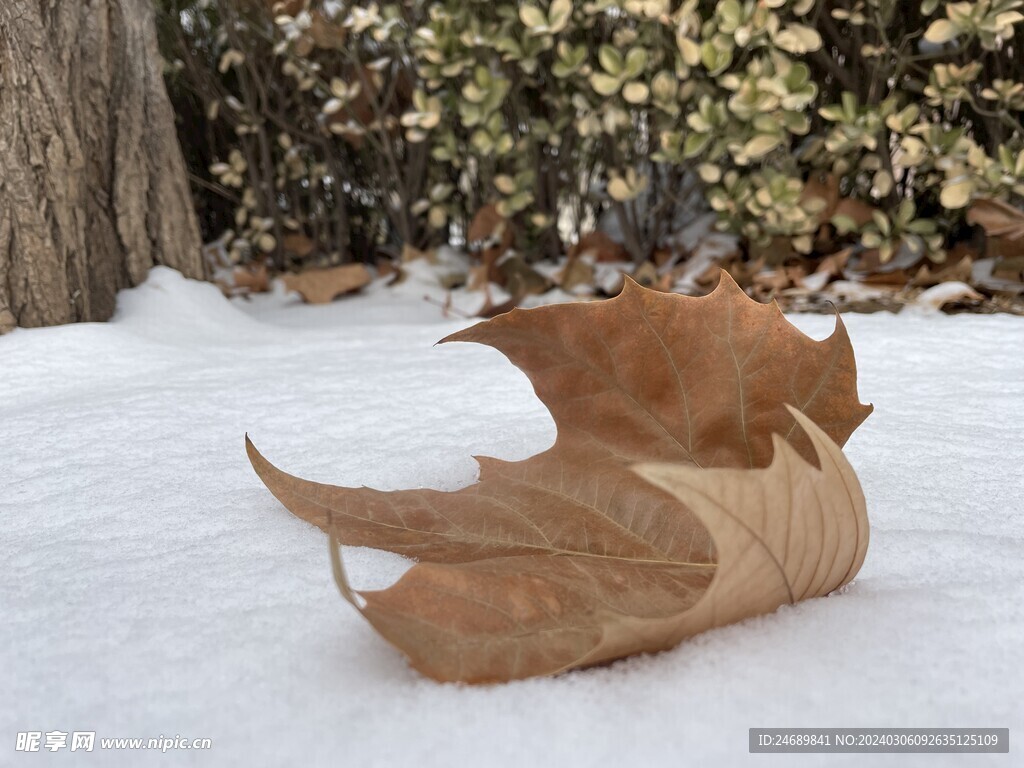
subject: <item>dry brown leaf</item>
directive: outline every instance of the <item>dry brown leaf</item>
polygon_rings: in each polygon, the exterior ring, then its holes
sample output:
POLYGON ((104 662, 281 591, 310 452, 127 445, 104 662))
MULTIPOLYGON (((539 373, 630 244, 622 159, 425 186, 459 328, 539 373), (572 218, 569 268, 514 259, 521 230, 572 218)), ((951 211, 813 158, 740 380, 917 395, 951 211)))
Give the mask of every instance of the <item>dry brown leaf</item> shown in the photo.
MULTIPOLYGON (((393 278, 402 270, 389 258, 381 258, 379 255, 376 264, 378 278, 393 278)), ((390 286, 391 282, 388 283, 390 286)))
POLYGON ((558 284, 564 291, 572 293, 579 290, 592 292, 594 288, 595 272, 593 265, 587 261, 577 257, 570 257, 557 277, 558 284))
POLYGON ((314 9, 310 15, 310 21, 309 34, 318 48, 344 51, 347 35, 347 28, 330 20, 323 12, 314 9))
POLYGON ((496 317, 511 311, 517 307, 522 300, 520 297, 513 296, 506 300, 499 303, 495 303, 488 290, 485 297, 485 303, 477 312, 475 316, 484 319, 496 317))
POLYGON ((692 298, 645 290, 629 279, 618 298, 603 302, 516 310, 448 337, 445 341, 472 341, 496 347, 527 374, 558 426, 557 440, 551 449, 518 463, 481 457, 480 481, 453 494, 423 489, 388 493, 365 488, 342 488, 300 480, 273 467, 246 441, 251 462, 267 486, 293 513, 326 529, 342 543, 386 549, 421 560, 391 589, 365 595, 364 615, 423 672, 438 679, 477 682, 545 674, 668 646, 697 628, 678 617, 701 603, 715 572, 715 551, 705 522, 724 545, 732 535, 702 511, 700 499, 678 497, 633 473, 634 464, 656 462, 700 468, 732 468, 738 486, 766 475, 738 470, 787 467, 795 482, 802 476, 828 500, 811 467, 796 466, 796 455, 829 471, 820 435, 785 405, 791 402, 836 442, 842 444, 872 409, 858 403, 854 357, 841 320, 829 340, 815 342, 790 325, 776 306, 753 303, 726 273, 708 297, 692 298), (775 434, 788 440, 783 451, 775 434))
POLYGON ((270 281, 266 264, 255 264, 244 267, 236 267, 233 272, 234 287, 242 292, 253 293, 261 293, 270 291, 270 281))
POLYGON ((665 273, 659 277, 653 288, 662 292, 671 292, 673 288, 673 276, 669 273, 665 273))
POLYGON ((793 246, 792 238, 787 236, 776 236, 764 244, 752 242, 748 246, 751 260, 761 260, 766 264, 772 267, 781 266, 791 259, 799 256, 793 246))
POLYGON ((1024 252, 1024 239, 1013 239, 1006 237, 986 236, 986 241, 984 245, 984 252, 987 257, 997 258, 997 266, 996 273, 1003 271, 1012 271, 1016 262, 1018 277, 1024 270, 1019 266, 1024 252))
POLYGON ((972 264, 977 255, 976 250, 969 244, 960 241, 948 250, 947 256, 944 262, 937 264, 927 261, 921 264, 910 283, 913 287, 930 287, 944 282, 953 281, 967 282, 971 280, 972 264))
POLYGON ((825 273, 831 278, 840 278, 853 251, 852 246, 844 249, 823 258, 816 269, 816 273, 825 273))
POLYGON ((901 247, 893 258, 883 264, 879 249, 864 249, 849 258, 842 274, 845 278, 875 285, 903 287, 911 280, 911 270, 924 258, 921 254, 913 255, 908 250, 901 247))
POLYGON ((663 247, 655 248, 652 257, 652 261, 659 270, 663 268, 670 268, 675 262, 677 255, 672 249, 663 247))
POLYGON ((779 267, 771 269, 766 269, 753 276, 752 281, 753 296, 763 301, 769 301, 778 293, 792 286, 793 281, 785 268, 779 267))
POLYGON ((819 426, 797 409, 787 407, 814 445, 817 467, 810 465, 778 434, 773 435, 774 457, 769 468, 756 470, 705 469, 675 464, 639 464, 635 469, 641 476, 687 504, 710 530, 718 552, 718 569, 710 588, 693 610, 680 619, 681 638, 703 630, 775 610, 778 606, 828 594, 849 582, 859 570, 866 555, 869 533, 866 503, 856 475, 840 449, 819 426))
POLYGON ((485 290, 490 284, 488 277, 489 269, 487 265, 483 264, 477 264, 470 267, 467 274, 467 284, 466 286, 469 291, 474 291, 485 290))
POLYGON ((302 273, 284 275, 282 279, 289 290, 298 292, 306 302, 313 304, 322 304, 329 303, 338 296, 361 289, 372 281, 372 277, 366 266, 361 264, 351 264, 332 268, 308 270, 302 273))
POLYGON ((270 278, 266 265, 261 263, 233 267, 229 270, 224 269, 218 270, 215 274, 214 281, 226 297, 245 296, 255 293, 261 293, 270 291, 270 278))
POLYGON ((811 175, 805 182, 801 195, 800 202, 805 203, 815 199, 821 200, 824 206, 818 214, 817 220, 820 225, 828 222, 834 214, 840 199, 840 190, 839 177, 829 172, 828 174, 811 175))
POLYGON ((514 232, 511 224, 498 210, 495 204, 487 204, 480 208, 473 217, 466 235, 467 242, 473 252, 484 251, 500 248, 502 252, 510 248, 514 240, 514 232))
MULTIPOLYGON (((756 259, 746 260, 738 258, 722 266, 739 286, 745 289, 753 287, 753 278, 767 267, 764 259, 756 259)), ((704 283, 712 290, 717 284, 718 278, 717 271, 712 280, 704 283)), ((703 277, 706 282, 710 274, 706 273, 703 277)))
POLYGON ((317 243, 313 240, 305 235, 300 233, 286 234, 282 239, 282 247, 285 252, 301 259, 308 258, 317 248, 317 243))
POLYGON ((1024 255, 1018 249, 1015 255, 997 259, 992 272, 993 276, 999 279, 1013 281, 1020 283, 1024 277, 1024 255))
POLYGON ((606 233, 602 231, 594 231, 581 236, 578 242, 571 247, 568 254, 570 259, 579 257, 588 256, 598 263, 609 263, 626 261, 630 260, 628 253, 623 245, 614 240, 606 233))
POLYGON ((499 277, 495 282, 505 288, 507 292, 520 299, 529 295, 540 295, 550 289, 551 285, 550 281, 529 265, 523 257, 517 254, 510 254, 496 262, 494 269, 499 277))
POLYGON ((418 249, 406 242, 402 247, 400 259, 403 264, 411 262, 419 259, 423 259, 429 263, 436 264, 437 260, 436 251, 430 250, 424 250, 418 249))
POLYGON ((659 275, 656 266, 650 261, 646 261, 635 268, 631 276, 633 281, 643 287, 647 288, 658 289, 659 279, 659 275))
POLYGON ((486 268, 487 280, 505 287, 505 277, 498 267, 498 262, 511 248, 515 241, 515 232, 512 223, 499 213, 496 205, 489 204, 480 208, 474 216, 468 229, 466 239, 469 252, 478 259, 486 268))
POLYGON ((304 0, 282 0, 272 1, 267 4, 275 14, 286 14, 293 17, 297 15, 303 10, 304 4, 304 0))
POLYGON ((1024 211, 999 200, 991 199, 978 199, 971 206, 967 213, 967 220, 969 224, 981 226, 988 236, 1006 238, 1012 240, 1024 239, 1024 211))
POLYGON ((837 203, 833 210, 830 218, 836 216, 841 216, 850 218, 858 227, 862 227, 873 220, 873 214, 877 209, 870 205, 859 200, 851 198, 841 198, 837 203))
POLYGON ((774 435, 775 456, 770 468, 754 470, 705 469, 679 464, 640 464, 634 471, 691 508, 710 531, 718 551, 718 564, 619 559, 580 554, 497 558, 457 564, 426 563, 413 567, 390 589, 357 593, 351 589, 341 561, 337 539, 332 544, 334 573, 343 595, 391 643, 408 655, 414 668, 437 680, 485 683, 549 674, 611 661, 628 655, 664 651, 699 632, 773 611, 782 605, 825 595, 849 582, 862 566, 868 543, 868 524, 864 498, 854 472, 839 449, 809 418, 792 411, 814 445, 818 468, 803 460, 781 436, 774 435))

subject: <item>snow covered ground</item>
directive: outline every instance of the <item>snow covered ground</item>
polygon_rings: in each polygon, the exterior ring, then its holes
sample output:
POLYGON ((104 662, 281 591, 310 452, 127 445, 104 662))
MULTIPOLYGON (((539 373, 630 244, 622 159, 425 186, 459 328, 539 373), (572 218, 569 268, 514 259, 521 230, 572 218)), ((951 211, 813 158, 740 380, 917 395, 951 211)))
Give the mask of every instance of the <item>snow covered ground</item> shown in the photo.
MULTIPOLYGON (((445 320, 410 287, 307 308, 279 295, 229 303, 213 288, 158 269, 145 286, 123 294, 113 323, 16 332, 0 339, 0 563, 0 765, 407 766, 680 765, 1022 765, 1024 666, 1024 319, 1001 316, 847 316, 861 372, 860 395, 877 408, 846 448, 867 495, 873 536, 864 569, 846 592, 702 635, 670 652, 555 678, 478 689, 436 684, 418 676, 343 602, 332 583, 325 535, 288 514, 255 477, 244 455, 245 431, 270 460, 302 477, 340 484, 454 489, 475 479, 474 453, 521 459, 550 445, 554 425, 524 377, 493 350, 472 345, 431 345, 467 321, 445 320), (997 726, 1011 728, 1011 755, 747 755, 747 728, 754 726, 997 726), (17 731, 96 731, 97 737, 212 738, 212 750, 158 754, 142 751, 14 753, 17 731)), ((374 550, 346 551, 357 587, 386 586, 408 566, 400 558, 374 550)), ((793 322, 819 339, 832 329, 828 317, 798 315, 793 322)))

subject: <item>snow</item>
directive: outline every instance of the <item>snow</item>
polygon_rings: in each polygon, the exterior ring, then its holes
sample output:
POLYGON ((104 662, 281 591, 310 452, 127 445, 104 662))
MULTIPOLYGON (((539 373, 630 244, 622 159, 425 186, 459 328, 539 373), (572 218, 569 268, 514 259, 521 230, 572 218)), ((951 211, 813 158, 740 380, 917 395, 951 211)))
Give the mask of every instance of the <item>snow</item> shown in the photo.
MULTIPOLYGON (((558 677, 482 688, 439 685, 420 677, 336 594, 324 534, 287 513, 257 479, 246 461, 242 436, 247 431, 269 459, 299 476, 338 484, 455 489, 475 479, 474 453, 520 459, 551 445, 554 426, 524 377, 495 351, 473 345, 431 345, 469 321, 448 319, 413 286, 395 291, 380 287, 322 308, 302 306, 281 293, 228 302, 214 289, 159 268, 142 287, 123 293, 112 323, 17 331, 0 339, 0 504, 4 529, 0 542, 0 669, 5 670, 0 765, 71 764, 70 757, 13 752, 17 731, 95 731, 99 737, 212 738, 210 751, 94 751, 80 763, 106 766, 521 765, 1009 765, 1019 763, 1024 669, 1024 321, 1006 316, 845 316, 859 360, 861 397, 877 409, 846 447, 868 499, 872 531, 868 559, 856 581, 841 593, 699 636, 670 652, 558 677), (747 728, 755 726, 1009 726, 1012 755, 747 755, 747 728)), ((371 550, 345 549, 356 587, 386 587, 409 565, 399 557, 371 550)), ((797 316, 792 321, 819 339, 831 332, 831 317, 797 316)))

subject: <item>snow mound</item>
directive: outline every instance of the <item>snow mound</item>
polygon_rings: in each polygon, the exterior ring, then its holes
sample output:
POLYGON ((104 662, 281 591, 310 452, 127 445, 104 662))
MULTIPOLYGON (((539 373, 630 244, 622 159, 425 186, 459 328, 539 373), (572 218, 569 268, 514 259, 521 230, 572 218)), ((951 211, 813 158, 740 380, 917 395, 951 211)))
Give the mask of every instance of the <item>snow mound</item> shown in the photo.
POLYGON ((167 343, 208 343, 213 344, 236 343, 240 335, 252 336, 268 330, 233 303, 226 301, 219 288, 212 284, 185 278, 180 272, 166 267, 155 267, 143 285, 119 293, 117 309, 113 321, 123 329, 147 338, 167 343))

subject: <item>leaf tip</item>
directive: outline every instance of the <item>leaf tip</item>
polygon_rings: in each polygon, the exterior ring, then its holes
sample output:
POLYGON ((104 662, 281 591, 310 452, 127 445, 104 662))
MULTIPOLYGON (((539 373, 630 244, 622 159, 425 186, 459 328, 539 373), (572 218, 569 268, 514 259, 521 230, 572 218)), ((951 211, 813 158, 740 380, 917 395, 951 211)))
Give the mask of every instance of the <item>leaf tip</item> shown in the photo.
POLYGON ((630 275, 623 272, 623 286, 620 292, 615 298, 626 296, 634 292, 639 288, 641 293, 645 290, 647 290, 630 275))
POLYGON ((259 475, 259 470, 256 466, 258 462, 263 462, 265 461, 246 432, 245 435, 245 445, 246 453, 254 469, 259 475))
POLYGON ((480 321, 468 327, 452 333, 436 342, 433 346, 454 342, 473 342, 493 346, 493 344, 487 339, 491 328, 500 327, 502 323, 508 322, 520 317, 527 310, 515 307, 509 311, 480 321))
POLYGON ((727 293, 740 293, 746 298, 750 298, 746 293, 738 284, 731 274, 725 268, 720 268, 719 273, 719 281, 715 288, 710 295, 716 294, 720 291, 727 293))

